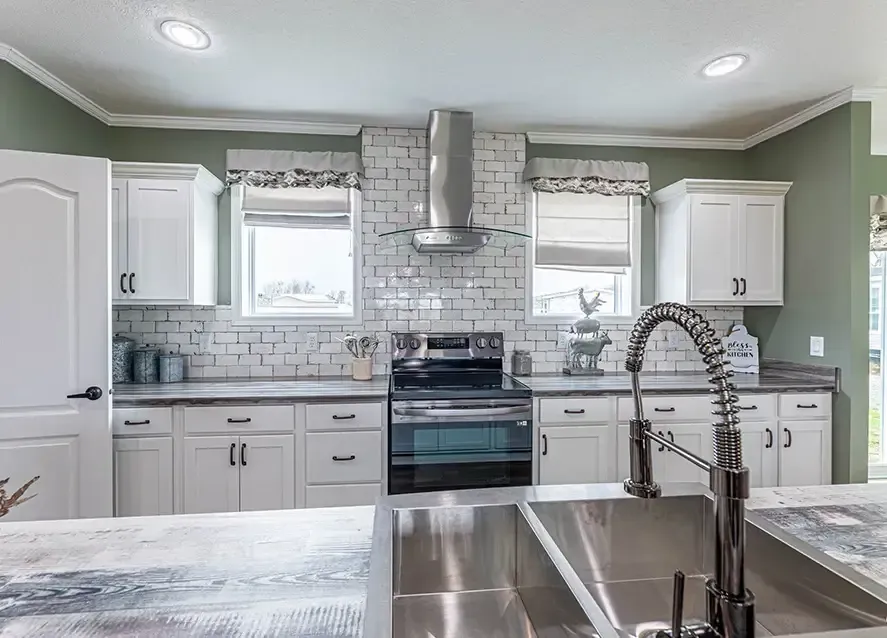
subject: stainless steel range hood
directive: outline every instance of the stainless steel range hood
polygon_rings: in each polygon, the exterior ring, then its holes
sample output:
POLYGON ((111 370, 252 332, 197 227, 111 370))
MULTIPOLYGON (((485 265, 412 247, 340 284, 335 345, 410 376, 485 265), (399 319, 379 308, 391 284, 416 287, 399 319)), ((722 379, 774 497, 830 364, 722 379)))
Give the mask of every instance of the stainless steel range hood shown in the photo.
POLYGON ((473 189, 473 113, 464 111, 432 110, 429 114, 427 133, 428 155, 427 204, 428 224, 422 227, 406 228, 381 235, 390 239, 406 238, 408 234, 412 246, 418 253, 472 253, 485 246, 498 234, 507 235, 512 244, 521 243, 526 236, 518 232, 472 226, 473 189))

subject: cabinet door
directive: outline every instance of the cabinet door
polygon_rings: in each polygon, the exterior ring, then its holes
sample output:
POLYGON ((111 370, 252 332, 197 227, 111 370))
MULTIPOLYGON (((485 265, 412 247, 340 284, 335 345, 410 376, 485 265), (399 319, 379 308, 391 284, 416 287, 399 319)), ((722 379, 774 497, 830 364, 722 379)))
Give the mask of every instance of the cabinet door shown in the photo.
POLYGON ((111 267, 112 289, 112 300, 127 299, 128 283, 127 245, 128 241, 127 204, 126 198, 127 192, 127 181, 120 179, 112 179, 111 198, 112 228, 112 258, 111 267))
POLYGON ((777 422, 744 422, 740 425, 742 432, 743 464, 750 469, 750 487, 770 487, 778 485, 778 473, 777 422))
POLYGON ((784 201, 782 197, 757 196, 744 196, 740 198, 739 218, 740 222, 739 237, 739 264, 736 276, 745 279, 739 293, 741 301, 769 302, 780 305, 783 301, 783 265, 784 255, 783 222, 784 216, 783 211, 784 201))
POLYGON ((271 435, 267 436, 251 435, 240 437, 237 460, 240 465, 240 511, 251 511, 289 509, 295 506, 294 435, 271 435))
POLYGON ((609 426, 564 426, 540 428, 540 484, 602 483, 615 481, 614 469, 614 451, 609 426))
POLYGON ((173 482, 172 437, 150 438, 114 439, 115 516, 139 516, 173 514, 173 482))
POLYGON ((129 296, 130 300, 188 300, 190 289, 191 186, 188 182, 171 180, 129 180, 127 194, 128 244, 128 266, 130 274, 134 276, 129 296))
POLYGON ((220 437, 184 437, 184 513, 239 512, 239 477, 238 436, 222 436, 220 437))
MULTIPOLYGON (((673 482, 699 482, 708 485, 709 479, 705 472, 686 460, 667 449, 659 453, 663 455, 658 458, 654 457, 654 476, 660 483, 673 482)), ((667 438, 683 448, 709 461, 711 460, 711 425, 706 423, 688 425, 670 425, 657 427, 657 431, 663 431, 667 438)))
POLYGON ((693 195, 689 204, 690 208, 689 296, 691 303, 705 303, 734 302, 738 297, 733 279, 740 276, 737 272, 737 250, 739 197, 730 195, 693 195))
POLYGON ((830 483, 830 443, 826 439, 827 426, 825 421, 780 421, 779 426, 779 486, 821 485, 830 483))

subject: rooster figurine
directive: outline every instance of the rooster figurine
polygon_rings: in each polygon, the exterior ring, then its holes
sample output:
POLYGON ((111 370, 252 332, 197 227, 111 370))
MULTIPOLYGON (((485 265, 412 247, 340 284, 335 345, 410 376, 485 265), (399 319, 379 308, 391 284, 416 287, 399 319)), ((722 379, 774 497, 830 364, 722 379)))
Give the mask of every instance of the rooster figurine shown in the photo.
POLYGON ((580 288, 578 292, 580 307, 586 318, 595 312, 602 304, 600 298, 601 292, 595 292, 593 297, 590 302, 585 299, 584 293, 584 289, 580 288))

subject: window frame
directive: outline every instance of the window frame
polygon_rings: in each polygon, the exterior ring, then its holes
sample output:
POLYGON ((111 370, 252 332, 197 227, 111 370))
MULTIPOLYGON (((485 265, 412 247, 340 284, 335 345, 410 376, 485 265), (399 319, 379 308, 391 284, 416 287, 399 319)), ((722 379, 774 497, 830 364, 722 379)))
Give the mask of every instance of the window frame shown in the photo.
POLYGON ((267 315, 260 315, 244 312, 244 295, 252 296, 251 288, 254 276, 254 263, 244 252, 244 239, 243 206, 244 186, 240 184, 231 186, 230 193, 231 280, 232 325, 256 326, 283 325, 336 325, 349 326, 362 324, 363 306, 363 250, 361 193, 356 189, 349 189, 350 220, 353 246, 352 255, 353 293, 352 297, 354 312, 350 315, 342 315, 300 314, 294 313, 267 315))
MULTIPOLYGON (((595 312, 594 316, 604 326, 610 326, 621 323, 633 323, 640 314, 641 306, 640 300, 642 249, 642 236, 641 219, 642 209, 640 196, 627 196, 629 200, 630 240, 632 263, 629 276, 631 284, 630 305, 630 315, 601 314, 595 312)), ((534 315, 533 300, 533 277, 535 266, 535 243, 537 219, 538 193, 529 189, 527 197, 526 232, 533 238, 525 243, 525 323, 529 325, 547 325, 570 324, 583 317, 577 306, 576 315, 534 315)))

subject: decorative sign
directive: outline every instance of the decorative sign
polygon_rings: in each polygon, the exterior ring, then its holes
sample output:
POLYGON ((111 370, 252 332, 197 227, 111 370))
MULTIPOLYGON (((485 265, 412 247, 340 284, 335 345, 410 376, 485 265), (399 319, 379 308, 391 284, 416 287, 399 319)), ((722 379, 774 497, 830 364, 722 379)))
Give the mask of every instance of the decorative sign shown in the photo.
POLYGON ((759 373, 759 353, 758 338, 750 335, 744 325, 738 324, 733 326, 730 332, 723 340, 723 344, 726 350, 726 360, 730 362, 735 372, 740 373, 759 373))

